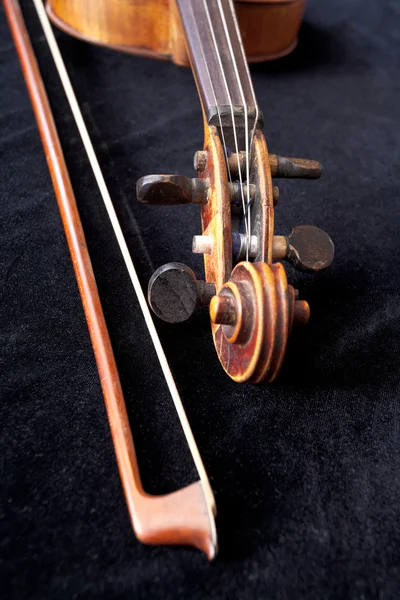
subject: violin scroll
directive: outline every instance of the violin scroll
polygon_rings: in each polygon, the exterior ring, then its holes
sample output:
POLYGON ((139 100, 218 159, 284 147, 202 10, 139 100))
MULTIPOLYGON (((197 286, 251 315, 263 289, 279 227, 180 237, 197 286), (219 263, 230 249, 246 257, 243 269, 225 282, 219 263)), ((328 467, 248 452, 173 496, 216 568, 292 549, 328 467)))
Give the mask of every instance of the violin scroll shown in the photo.
POLYGON ((210 315, 215 331, 215 344, 220 361, 224 369, 235 382, 249 381, 253 383, 272 382, 279 373, 284 357, 288 339, 295 317, 307 311, 308 303, 302 304, 296 312, 295 290, 287 281, 283 266, 279 263, 270 265, 264 262, 254 263, 242 262, 235 267, 228 282, 223 286, 218 295, 212 298, 210 306, 210 315))
POLYGON ((167 322, 180 322, 190 317, 199 306, 209 306, 211 324, 215 347, 222 366, 229 376, 237 382, 271 382, 276 378, 282 365, 290 332, 294 323, 305 325, 310 318, 310 308, 306 301, 298 299, 298 292, 288 283, 285 271, 280 261, 286 261, 298 270, 310 273, 317 273, 331 264, 334 254, 334 247, 329 235, 317 227, 303 225, 294 228, 288 236, 274 235, 274 213, 279 191, 272 181, 272 177, 319 178, 323 167, 316 161, 279 157, 268 152, 264 136, 259 129, 255 133, 248 181, 246 177, 244 153, 224 155, 218 128, 206 124, 204 150, 196 152, 194 161, 198 177, 193 179, 175 175, 154 175, 141 178, 137 185, 138 200, 147 204, 178 204, 197 203, 200 207, 203 234, 194 236, 192 252, 204 254, 205 281, 198 281, 190 268, 179 263, 169 263, 156 270, 149 283, 148 300, 155 314, 167 322), (241 203, 243 197, 247 198, 247 208, 251 213, 252 229, 250 235, 246 234, 241 203))

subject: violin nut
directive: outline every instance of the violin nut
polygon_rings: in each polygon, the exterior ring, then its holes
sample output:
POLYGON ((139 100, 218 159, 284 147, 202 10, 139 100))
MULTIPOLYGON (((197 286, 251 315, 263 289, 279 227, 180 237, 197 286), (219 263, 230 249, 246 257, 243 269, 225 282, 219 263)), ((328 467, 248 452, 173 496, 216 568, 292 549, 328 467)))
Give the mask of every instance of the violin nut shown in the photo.
POLYGON ((199 172, 203 172, 205 170, 207 161, 207 152, 205 151, 197 151, 194 156, 194 167, 195 171, 199 172))
POLYGON ((227 325, 235 325, 237 319, 236 308, 234 300, 232 297, 225 295, 216 295, 211 299, 210 306, 210 315, 212 322, 216 324, 227 325))

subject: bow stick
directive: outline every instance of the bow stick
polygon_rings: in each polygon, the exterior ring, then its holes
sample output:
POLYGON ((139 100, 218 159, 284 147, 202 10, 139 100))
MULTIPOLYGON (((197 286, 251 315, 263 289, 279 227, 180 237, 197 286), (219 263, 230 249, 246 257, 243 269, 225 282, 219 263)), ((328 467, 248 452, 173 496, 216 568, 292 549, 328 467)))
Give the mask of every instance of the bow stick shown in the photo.
POLYGON ((188 544, 202 549, 210 560, 216 555, 217 543, 214 518, 216 511, 214 497, 195 441, 143 293, 106 185, 56 41, 41 0, 33 0, 34 4, 96 179, 125 263, 128 271, 190 450, 199 475, 199 480, 172 493, 159 496, 148 495, 142 485, 126 408, 118 373, 77 206, 58 135, 44 85, 24 21, 18 0, 2 0, 16 48, 39 130, 55 192, 81 297, 95 356, 121 478, 134 531, 141 542, 152 544, 188 544))

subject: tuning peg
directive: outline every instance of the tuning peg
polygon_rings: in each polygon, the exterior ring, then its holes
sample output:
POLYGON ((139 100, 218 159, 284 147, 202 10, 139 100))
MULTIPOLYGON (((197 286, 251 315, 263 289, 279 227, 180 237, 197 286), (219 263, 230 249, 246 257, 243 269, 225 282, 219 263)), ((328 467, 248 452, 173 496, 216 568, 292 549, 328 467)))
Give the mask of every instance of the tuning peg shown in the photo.
POLYGON ((136 188, 138 201, 145 204, 152 205, 178 205, 194 203, 199 204, 206 203, 208 199, 208 180, 195 178, 191 179, 181 175, 149 175, 138 179, 136 188))
POLYGON ((257 191, 257 187, 253 184, 247 185, 247 183, 240 184, 240 182, 236 181, 228 184, 231 205, 232 209, 239 206, 242 211, 243 202, 243 198, 246 204, 249 197, 250 202, 250 206, 253 206, 254 201, 257 191))
MULTIPOLYGON (((317 161, 279 156, 274 154, 269 154, 269 160, 272 177, 279 178, 298 178, 315 179, 320 177, 322 173, 322 165, 317 161)), ((242 151, 238 154, 232 153, 228 158, 228 162, 229 170, 232 175, 237 176, 239 169, 244 175, 246 164, 247 153, 242 151)), ((196 165, 204 164, 205 157, 202 157, 203 161, 197 160, 196 165)))
POLYGON ((331 239, 327 233, 315 226, 299 226, 294 228, 289 236, 274 236, 273 243, 273 260, 285 260, 297 269, 305 272, 314 273, 318 272, 329 267, 333 260, 334 256, 334 245, 331 239))
POLYGON ((272 177, 281 178, 296 178, 315 179, 320 177, 322 173, 322 165, 316 161, 304 159, 283 157, 274 154, 270 154, 269 159, 272 177))
POLYGON ((187 320, 194 312, 197 306, 202 305, 208 305, 212 297, 216 292, 214 285, 197 279, 193 271, 183 263, 172 262, 164 265, 157 269, 152 276, 149 282, 148 289, 148 301, 154 313, 163 320, 170 323, 178 323, 187 320))

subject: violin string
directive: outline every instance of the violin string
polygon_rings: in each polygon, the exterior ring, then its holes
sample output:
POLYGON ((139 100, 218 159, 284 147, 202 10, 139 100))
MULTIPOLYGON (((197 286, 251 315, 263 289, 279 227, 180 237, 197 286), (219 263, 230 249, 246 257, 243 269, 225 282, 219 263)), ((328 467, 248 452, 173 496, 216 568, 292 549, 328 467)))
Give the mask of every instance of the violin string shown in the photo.
MULTIPOLYGON (((217 110, 221 133, 223 147, 226 163, 229 181, 232 184, 232 177, 228 159, 228 151, 226 143, 225 138, 220 108, 217 102, 216 94, 204 52, 203 45, 201 42, 200 35, 198 29, 196 29, 197 37, 199 41, 199 46, 207 73, 215 104, 217 110)), ((192 15, 194 19, 193 5, 190 1, 189 5, 192 12, 192 15)))
POLYGON ((80 109, 56 40, 44 7, 42 0, 33 0, 42 27, 46 38, 79 132, 97 183, 115 235, 139 303, 163 373, 186 439, 202 485, 205 498, 210 511, 215 515, 215 502, 213 493, 204 466, 173 377, 152 318, 134 266, 106 184, 80 109))
MULTIPOLYGON (((239 180, 243 211, 245 216, 246 208, 243 187, 243 183, 240 165, 240 161, 238 141, 236 129, 236 123, 234 113, 233 105, 221 57, 217 44, 215 32, 206 0, 203 0, 204 7, 205 9, 210 31, 212 36, 214 47, 217 55, 219 66, 220 68, 229 102, 232 119, 234 142, 237 159, 239 180)), ((245 217, 246 245, 246 255, 248 255, 248 242, 249 238, 248 231, 248 222, 245 217)))
MULTIPOLYGON (((251 79, 248 63, 243 44, 241 36, 240 30, 235 11, 233 11, 233 20, 237 36, 239 40, 240 44, 240 48, 242 55, 243 63, 248 77, 247 78, 250 88, 255 109, 255 118, 250 137, 248 150, 249 154, 249 160, 251 163, 252 155, 252 151, 254 144, 254 139, 258 121, 259 117, 259 109, 255 94, 252 78, 251 79)), ((251 219, 250 200, 249 179, 247 179, 248 189, 248 208, 249 229, 251 232, 251 219)))
MULTIPOLYGON (((247 204, 244 213, 244 218, 247 222, 246 262, 249 260, 249 251, 251 240, 250 200, 250 182, 249 145, 248 110, 243 88, 237 65, 227 25, 226 19, 221 0, 218 0, 218 6, 220 15, 233 64, 242 100, 244 112, 245 136, 245 145, 247 192, 247 204)), ((235 14, 233 5, 231 0, 228 0, 232 14, 235 14)))

